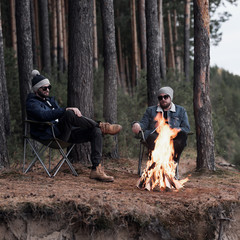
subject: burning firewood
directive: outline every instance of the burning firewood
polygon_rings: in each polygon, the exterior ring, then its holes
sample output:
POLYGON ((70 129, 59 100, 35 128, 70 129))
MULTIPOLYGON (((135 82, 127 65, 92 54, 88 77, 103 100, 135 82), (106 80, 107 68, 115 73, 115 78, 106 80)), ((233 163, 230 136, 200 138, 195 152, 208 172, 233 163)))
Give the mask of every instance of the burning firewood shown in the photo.
MULTIPOLYGON (((148 173, 151 169, 150 168, 154 169, 153 168, 157 164, 153 163, 149 169, 144 171, 144 172, 139 180, 138 179, 137 186, 139 189, 143 188, 149 191, 153 188, 154 190, 153 185, 157 186, 160 181, 161 180, 154 180, 154 177, 150 178, 148 173)), ((182 182, 177 180, 173 177, 170 177, 167 173, 163 173, 162 177, 163 183, 164 181, 164 186, 162 186, 161 185, 160 190, 165 190, 166 188, 171 189, 177 189, 177 190, 183 187, 184 186, 180 183, 182 182)))
POLYGON ((179 181, 175 179, 176 164, 173 159, 174 151, 173 143, 173 139, 177 134, 179 130, 175 129, 171 129, 167 123, 166 123, 164 118, 159 115, 157 115, 158 126, 157 130, 159 134, 155 142, 155 147, 151 154, 151 157, 148 159, 147 166, 137 183, 137 187, 141 189, 141 188, 145 189, 149 191, 154 189, 158 186, 160 190, 173 189, 177 190, 183 187, 183 183, 189 179, 186 179, 179 181))

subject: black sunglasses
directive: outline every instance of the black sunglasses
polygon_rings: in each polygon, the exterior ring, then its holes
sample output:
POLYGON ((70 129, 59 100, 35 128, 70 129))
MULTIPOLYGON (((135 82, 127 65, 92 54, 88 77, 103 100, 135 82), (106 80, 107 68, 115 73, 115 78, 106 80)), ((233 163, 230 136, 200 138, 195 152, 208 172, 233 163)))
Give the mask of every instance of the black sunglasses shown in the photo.
POLYGON ((52 87, 50 84, 49 86, 43 87, 40 88, 44 91, 46 91, 48 88, 50 90, 52 87))
POLYGON ((164 99, 165 100, 167 100, 169 97, 169 95, 164 95, 162 96, 158 96, 158 100, 161 101, 164 99))

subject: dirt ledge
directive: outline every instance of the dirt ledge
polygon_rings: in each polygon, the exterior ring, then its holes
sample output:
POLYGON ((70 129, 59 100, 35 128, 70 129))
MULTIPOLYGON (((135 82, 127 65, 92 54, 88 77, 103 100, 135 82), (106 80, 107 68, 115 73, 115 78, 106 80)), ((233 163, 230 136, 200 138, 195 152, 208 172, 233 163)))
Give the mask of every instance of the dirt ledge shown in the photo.
POLYGON ((79 176, 75 177, 70 174, 67 168, 62 170, 55 178, 48 178, 41 168, 36 167, 31 173, 23 174, 17 170, 11 169, 0 174, 0 236, 4 239, 27 239, 31 240, 38 239, 117 239, 198 239, 239 239, 240 233, 240 176, 238 171, 232 169, 220 168, 213 174, 203 173, 195 173, 194 164, 190 159, 183 158, 180 167, 180 173, 182 177, 192 174, 182 190, 166 192, 139 190, 136 186, 138 178, 136 171, 136 160, 130 159, 120 159, 114 162, 110 161, 105 162, 106 172, 112 173, 115 178, 115 183, 102 183, 89 179, 89 169, 81 165, 74 164, 79 176))

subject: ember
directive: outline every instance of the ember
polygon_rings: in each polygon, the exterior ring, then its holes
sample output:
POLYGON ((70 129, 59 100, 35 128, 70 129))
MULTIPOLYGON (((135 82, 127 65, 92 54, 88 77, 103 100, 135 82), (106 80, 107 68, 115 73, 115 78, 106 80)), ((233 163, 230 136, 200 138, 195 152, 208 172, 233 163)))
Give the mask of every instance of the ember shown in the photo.
POLYGON ((157 122, 157 126, 156 130, 159 134, 155 142, 155 147, 151 154, 150 158, 148 159, 147 166, 137 184, 137 188, 144 188, 150 191, 159 186, 160 190, 173 189, 178 189, 182 188, 184 183, 189 180, 188 178, 181 180, 175 180, 175 172, 177 164, 173 160, 174 153, 173 140, 177 135, 179 131, 178 129, 171 129, 164 119, 160 113, 158 113, 155 119, 157 122))

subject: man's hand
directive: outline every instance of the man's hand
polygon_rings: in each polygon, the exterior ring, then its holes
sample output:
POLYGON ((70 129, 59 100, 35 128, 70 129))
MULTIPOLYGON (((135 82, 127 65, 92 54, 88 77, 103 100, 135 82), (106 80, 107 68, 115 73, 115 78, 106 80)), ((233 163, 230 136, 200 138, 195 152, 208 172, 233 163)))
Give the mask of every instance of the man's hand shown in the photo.
POLYGON ((132 132, 136 134, 137 134, 141 131, 141 127, 139 123, 134 123, 132 127, 132 132))
POLYGON ((79 117, 83 116, 82 115, 79 109, 78 108, 70 107, 65 109, 68 110, 72 110, 75 114, 76 115, 79 117))

